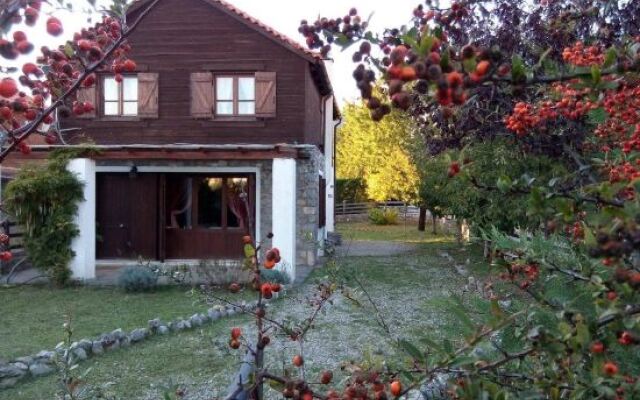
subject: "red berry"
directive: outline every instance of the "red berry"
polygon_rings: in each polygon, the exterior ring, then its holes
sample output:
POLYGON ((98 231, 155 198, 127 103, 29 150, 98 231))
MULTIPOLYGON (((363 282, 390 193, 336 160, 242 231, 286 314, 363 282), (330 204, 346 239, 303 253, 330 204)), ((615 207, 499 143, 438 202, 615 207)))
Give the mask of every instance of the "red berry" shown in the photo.
POLYGON ((54 36, 58 36, 62 34, 63 33, 63 29, 62 24, 59 19, 58 19, 54 17, 50 17, 47 21, 47 31, 50 35, 54 36))
POLYGON ((596 342, 591 345, 591 352, 595 354, 603 353, 605 348, 603 343, 601 342, 596 342))
POLYGON ((603 365, 603 371, 605 375, 612 376, 617 374, 619 370, 618 366, 613 362, 609 361, 603 365))
POLYGON ((26 155, 32 154, 31 153, 31 147, 27 144, 25 142, 21 142, 18 147, 19 147, 20 152, 26 155))
POLYGON ((37 116, 37 112, 33 109, 28 109, 25 113, 24 115, 27 120, 31 121, 35 120, 37 116))
POLYGON ((13 38, 15 42, 20 42, 28 40, 26 34, 22 31, 17 31, 13 33, 13 38))
POLYGON ((86 40, 80 40, 77 42, 78 48, 82 51, 89 51, 93 45, 90 41, 86 40))
POLYGON ((50 133, 45 136, 45 142, 50 145, 56 144, 58 139, 57 140, 57 136, 54 134, 50 133))
POLYGON ((132 60, 129 59, 125 61, 123 65, 124 70, 128 72, 133 72, 135 71, 137 67, 136 63, 132 60))
POLYGON ((453 162, 450 166, 449 169, 448 174, 449 178, 454 177, 460 173, 460 166, 458 162, 453 162))
POLYGON ((14 96, 18 93, 18 88, 16 83, 14 79, 10 78, 5 78, 0 81, 0 97, 9 98, 13 97, 14 96))
POLYGON ((242 334, 241 328, 235 327, 231 329, 231 337, 234 339, 238 339, 242 334))
POLYGON ((261 286, 261 292, 263 297, 267 299, 271 299, 273 295, 272 294, 271 284, 266 283, 261 286))
POLYGON ((302 367, 302 366, 304 363, 303 357, 299 355, 295 355, 292 360, 293 365, 297 367, 302 367))
POLYGON ((6 106, 2 106, 4 107, 0 107, 0 117, 1 117, 5 120, 9 120, 12 118, 13 114, 13 112, 11 108, 6 106))

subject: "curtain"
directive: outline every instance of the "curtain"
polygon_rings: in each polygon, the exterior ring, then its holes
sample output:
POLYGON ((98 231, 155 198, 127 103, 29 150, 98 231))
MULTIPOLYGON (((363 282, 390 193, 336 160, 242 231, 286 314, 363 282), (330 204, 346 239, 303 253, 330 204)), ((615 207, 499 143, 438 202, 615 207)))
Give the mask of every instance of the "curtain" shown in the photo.
POLYGON ((252 208, 247 194, 242 187, 228 185, 227 197, 229 208, 234 215, 238 220, 241 228, 247 233, 250 233, 249 218, 249 210, 252 208))

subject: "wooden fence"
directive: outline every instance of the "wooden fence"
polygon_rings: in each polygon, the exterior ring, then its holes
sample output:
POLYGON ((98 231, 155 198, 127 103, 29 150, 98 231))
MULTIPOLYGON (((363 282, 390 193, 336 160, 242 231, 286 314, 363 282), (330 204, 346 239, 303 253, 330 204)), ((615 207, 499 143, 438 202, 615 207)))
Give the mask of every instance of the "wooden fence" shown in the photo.
POLYGON ((7 275, 6 282, 9 283, 14 273, 18 271, 20 267, 24 265, 26 260, 26 256, 23 244, 24 231, 22 227, 7 219, 4 222, 0 223, 0 233, 6 234, 9 238, 9 240, 3 247, 3 251, 11 251, 13 257, 11 261, 5 262, 4 261, 0 262, 0 275, 7 275))
POLYGON ((403 202, 396 201, 382 202, 347 203, 345 200, 344 202, 336 204, 335 211, 336 217, 344 217, 346 218, 360 216, 367 216, 370 210, 374 208, 389 208, 397 210, 399 216, 407 218, 417 218, 419 215, 419 207, 403 202))

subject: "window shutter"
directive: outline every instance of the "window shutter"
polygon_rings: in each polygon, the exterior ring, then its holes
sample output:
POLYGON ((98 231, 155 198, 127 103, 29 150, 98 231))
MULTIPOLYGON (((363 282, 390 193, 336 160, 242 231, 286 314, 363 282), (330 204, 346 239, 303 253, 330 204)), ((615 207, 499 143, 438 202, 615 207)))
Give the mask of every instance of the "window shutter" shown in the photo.
POLYGON ((158 118, 158 113, 159 105, 158 107, 159 95, 159 73, 138 73, 138 116, 142 118, 158 118))
POLYGON ((276 72, 257 72, 255 76, 256 82, 256 116, 264 118, 274 118, 276 115, 276 72))
POLYGON ((96 86, 95 84, 89 87, 80 86, 77 91, 76 97, 78 102, 90 102, 93 106, 93 111, 84 113, 76 118, 85 119, 96 118, 96 111, 99 106, 99 102, 97 94, 96 86))
POLYGON ((211 72, 198 72, 191 74, 191 113, 193 118, 212 118, 214 102, 213 75, 211 72))

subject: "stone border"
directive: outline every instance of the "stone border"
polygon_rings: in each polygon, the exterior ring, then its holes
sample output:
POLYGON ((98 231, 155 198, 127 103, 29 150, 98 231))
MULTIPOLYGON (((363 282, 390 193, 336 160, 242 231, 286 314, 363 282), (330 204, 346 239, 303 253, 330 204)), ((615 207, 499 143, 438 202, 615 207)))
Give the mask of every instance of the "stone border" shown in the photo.
MULTIPOLYGON (((219 305, 212 307, 205 313, 197 313, 186 319, 179 318, 167 323, 165 323, 158 318, 149 320, 147 328, 137 328, 128 333, 119 328, 109 333, 105 333, 94 339, 83 339, 72 343, 69 350, 72 362, 76 364, 105 353, 143 342, 153 336, 162 336, 196 328, 216 321, 223 318, 241 314, 246 311, 254 311, 257 307, 259 302, 255 301, 248 304, 244 300, 240 306, 226 305, 219 305)), ((63 347, 59 347, 54 350, 44 350, 34 355, 19 357, 7 363, 0 363, 0 391, 14 386, 29 377, 35 378, 50 375, 56 371, 56 355, 62 356, 67 349, 63 347)), ((279 298, 280 293, 273 293, 272 301, 279 298)), ((265 301, 265 307, 269 306, 270 301, 265 301)))

